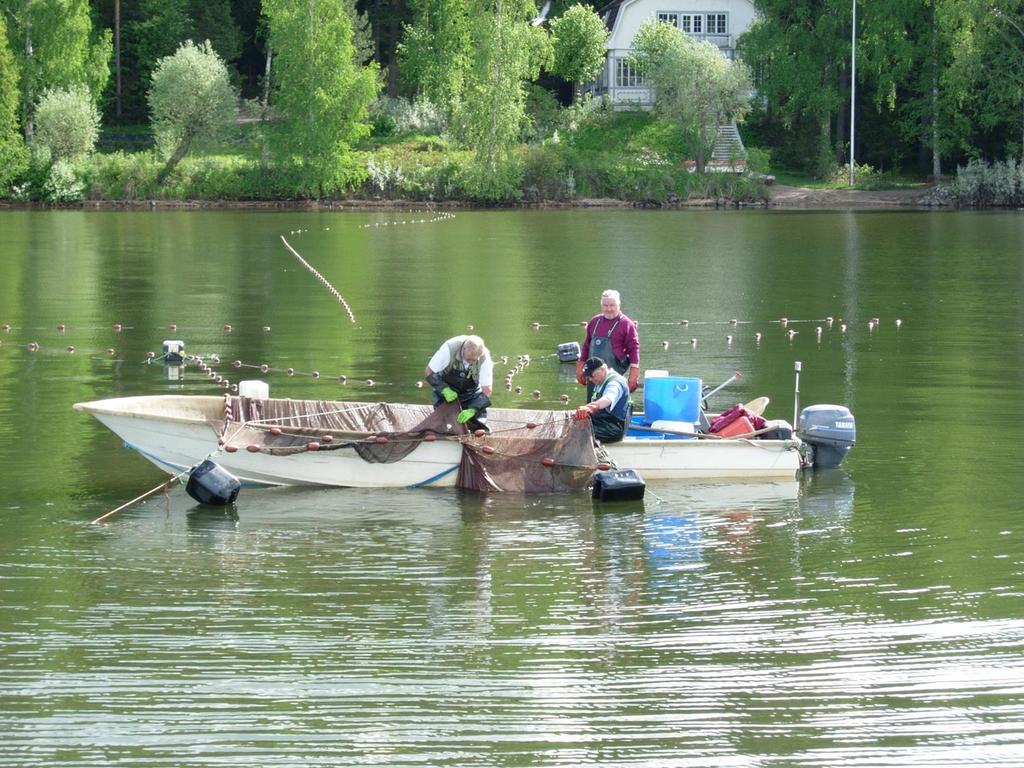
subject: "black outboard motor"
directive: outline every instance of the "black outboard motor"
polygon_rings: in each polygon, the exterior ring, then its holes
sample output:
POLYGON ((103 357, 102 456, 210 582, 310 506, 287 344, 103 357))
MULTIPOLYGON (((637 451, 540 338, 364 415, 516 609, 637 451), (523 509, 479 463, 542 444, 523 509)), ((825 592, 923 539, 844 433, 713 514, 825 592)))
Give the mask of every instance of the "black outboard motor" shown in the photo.
POLYGON ((819 404, 803 408, 799 417, 797 433, 801 440, 813 448, 813 456, 812 465, 816 468, 830 469, 839 467, 846 455, 856 442, 856 430, 854 417, 847 407, 839 405, 819 404))
POLYGON ((207 459, 192 469, 186 487, 186 491, 190 496, 201 504, 217 506, 223 506, 234 503, 239 493, 240 483, 238 479, 210 459, 207 459))

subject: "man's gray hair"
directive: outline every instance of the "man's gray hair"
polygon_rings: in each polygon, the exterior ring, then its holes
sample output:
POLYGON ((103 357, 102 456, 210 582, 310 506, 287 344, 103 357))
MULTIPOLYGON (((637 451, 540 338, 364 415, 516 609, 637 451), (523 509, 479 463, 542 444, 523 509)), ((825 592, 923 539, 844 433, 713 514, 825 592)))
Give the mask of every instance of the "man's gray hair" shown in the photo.
POLYGON ((604 291, 601 295, 601 300, 608 299, 613 299, 617 304, 621 304, 620 294, 617 290, 609 289, 604 291))
POLYGON ((463 358, 468 353, 474 355, 475 359, 479 360, 485 357, 489 357, 489 353, 481 337, 477 335, 467 335, 463 344, 462 349, 463 358))

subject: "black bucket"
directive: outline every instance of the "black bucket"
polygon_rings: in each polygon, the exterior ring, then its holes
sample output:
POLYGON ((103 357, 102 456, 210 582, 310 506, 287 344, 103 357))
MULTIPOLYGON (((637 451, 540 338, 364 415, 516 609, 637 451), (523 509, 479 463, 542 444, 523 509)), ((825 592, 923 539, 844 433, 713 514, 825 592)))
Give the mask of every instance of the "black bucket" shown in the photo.
POLYGON ((186 489, 187 493, 199 503, 216 506, 222 506, 234 503, 238 495, 240 488, 240 481, 212 460, 207 459, 191 470, 186 489))

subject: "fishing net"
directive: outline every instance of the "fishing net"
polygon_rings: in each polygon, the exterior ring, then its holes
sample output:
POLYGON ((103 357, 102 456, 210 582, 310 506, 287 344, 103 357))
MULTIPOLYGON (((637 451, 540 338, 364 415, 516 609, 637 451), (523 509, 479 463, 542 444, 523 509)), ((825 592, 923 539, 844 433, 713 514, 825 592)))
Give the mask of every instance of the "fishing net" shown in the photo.
POLYGON ((225 399, 224 419, 212 422, 226 450, 245 450, 282 457, 308 451, 353 451, 368 463, 398 463, 426 441, 453 440, 462 444, 461 460, 456 483, 459 488, 482 492, 513 491, 527 494, 585 489, 599 464, 588 422, 573 421, 567 412, 530 410, 488 409, 490 433, 469 431, 455 420, 460 408, 456 402, 437 409, 424 405, 274 399, 260 400, 228 395, 225 399))

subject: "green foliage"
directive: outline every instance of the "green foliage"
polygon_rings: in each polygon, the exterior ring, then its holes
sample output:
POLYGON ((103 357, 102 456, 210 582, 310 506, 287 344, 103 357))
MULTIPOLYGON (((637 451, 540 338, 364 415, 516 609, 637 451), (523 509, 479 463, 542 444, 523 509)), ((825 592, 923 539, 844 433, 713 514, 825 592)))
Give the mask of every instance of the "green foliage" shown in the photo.
POLYGON ((28 167, 28 154, 18 127, 17 117, 19 98, 18 88, 19 72, 16 61, 8 46, 4 14, 0 12, 0 196, 7 194, 12 182, 20 177, 28 167))
POLYGON ((980 160, 971 160, 966 165, 957 168, 957 175, 952 187, 953 192, 963 204, 975 206, 998 205, 1024 205, 1024 162, 1019 162, 1012 157, 1005 161, 990 163, 980 160))
POLYGON ((353 142, 369 134, 369 107, 379 91, 376 66, 360 67, 355 64, 351 22, 344 10, 344 0, 266 0, 264 8, 269 21, 270 41, 275 51, 273 108, 281 117, 271 134, 271 145, 279 162, 302 166, 307 183, 307 194, 318 197, 328 194, 329 190, 355 182, 366 172, 351 156, 353 142))
POLYGON ((193 141, 218 135, 235 120, 237 97, 229 81, 226 66, 207 41, 198 47, 191 41, 185 41, 174 55, 158 60, 148 98, 152 114, 152 122, 158 149, 169 159, 161 175, 161 180, 168 175, 189 150, 193 141))
POLYGON ((747 153, 746 168, 750 173, 761 174, 766 174, 771 172, 772 166, 772 154, 770 149, 755 147, 747 147, 747 153))
POLYGON ((695 137, 693 149, 699 172, 703 172, 705 154, 710 151, 720 125, 742 120, 749 109, 752 86, 749 70, 741 61, 731 62, 711 43, 695 40, 674 26, 651 20, 642 25, 634 41, 633 59, 639 70, 644 73, 654 90, 654 109, 662 117, 678 125, 683 131, 695 137))
POLYGON ((184 29, 188 29, 188 36, 194 39, 209 41, 214 51, 226 62, 232 62, 240 57, 242 46, 241 31, 232 14, 230 0, 192 0, 187 7, 187 16, 182 19, 184 29))
POLYGON ((100 114, 86 87, 82 84, 67 88, 49 89, 45 92, 36 110, 36 141, 49 150, 54 160, 73 159, 78 156, 91 153, 94 149, 99 132, 100 114))
POLYGON ((455 116, 463 97, 466 72, 469 67, 472 43, 470 22, 466 0, 414 0, 410 3, 413 21, 405 26, 402 43, 398 47, 398 54, 402 67, 402 76, 430 101, 438 107, 449 121, 455 116))
POLYGON ((610 34, 601 19, 592 8, 577 3, 551 22, 551 39, 554 57, 553 72, 569 82, 578 85, 595 78, 599 73, 605 61, 606 53, 606 43, 610 34))
POLYGON ((76 202, 81 200, 84 195, 84 184, 78 177, 75 167, 70 160, 62 158, 55 161, 50 166, 40 189, 40 199, 46 202, 58 204, 76 202))

